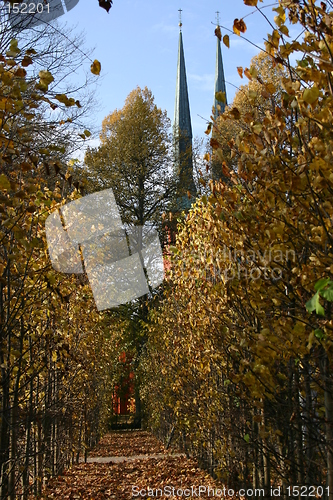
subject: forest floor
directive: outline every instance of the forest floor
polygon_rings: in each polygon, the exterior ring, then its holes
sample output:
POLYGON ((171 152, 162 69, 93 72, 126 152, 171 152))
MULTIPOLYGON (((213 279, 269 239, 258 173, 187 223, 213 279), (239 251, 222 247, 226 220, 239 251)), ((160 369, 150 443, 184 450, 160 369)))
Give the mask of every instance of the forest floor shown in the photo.
POLYGON ((165 449, 162 443, 149 433, 144 431, 117 431, 104 436, 96 448, 89 453, 88 463, 81 463, 72 467, 59 476, 50 480, 43 494, 43 499, 72 500, 101 500, 108 499, 123 500, 149 498, 209 498, 222 495, 213 495, 213 490, 221 491, 210 475, 200 469, 196 461, 187 458, 181 453, 170 452, 165 449))

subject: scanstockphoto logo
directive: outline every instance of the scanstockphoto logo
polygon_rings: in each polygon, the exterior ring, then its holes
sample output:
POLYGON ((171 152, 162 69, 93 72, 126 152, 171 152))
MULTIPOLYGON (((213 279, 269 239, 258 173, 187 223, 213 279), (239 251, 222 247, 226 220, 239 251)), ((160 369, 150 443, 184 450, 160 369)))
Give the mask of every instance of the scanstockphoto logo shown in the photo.
POLYGON ((46 219, 45 227, 49 254, 53 268, 58 272, 80 274, 84 273, 81 256, 82 251, 84 266, 90 283, 97 308, 100 311, 126 303, 148 293, 150 288, 155 288, 162 283, 164 276, 164 268, 162 250, 157 232, 153 229, 148 227, 136 226, 124 229, 112 189, 107 189, 87 196, 64 205, 61 209, 54 212, 46 219))
POLYGON ((6 2, 6 8, 9 15, 9 20, 13 29, 19 29, 32 28, 44 24, 46 24, 63 15, 74 8, 79 2, 79 0, 26 0, 26 1, 14 3, 10 2, 6 2))
POLYGON ((225 283, 234 279, 255 281, 260 279, 277 281, 283 278, 283 270, 287 269, 301 257, 292 249, 287 249, 284 251, 279 248, 267 248, 263 250, 246 250, 230 248, 225 245, 215 251, 206 251, 205 249, 201 252, 191 254, 191 267, 189 268, 182 255, 176 255, 172 258, 178 263, 178 270, 186 276, 203 277, 211 276, 217 279, 221 280, 225 283))

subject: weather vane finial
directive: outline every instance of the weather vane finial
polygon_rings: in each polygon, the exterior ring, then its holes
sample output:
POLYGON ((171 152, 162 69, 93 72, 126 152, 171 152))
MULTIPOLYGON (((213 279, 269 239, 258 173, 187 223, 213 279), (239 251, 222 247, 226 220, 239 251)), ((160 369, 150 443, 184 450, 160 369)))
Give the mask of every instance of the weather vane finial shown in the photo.
POLYGON ((218 28, 220 26, 219 21, 220 21, 219 16, 220 12, 219 14, 219 11, 216 11, 216 21, 218 28))
POLYGON ((181 32, 182 22, 182 9, 180 9, 178 10, 179 14, 179 24, 180 30, 181 32))

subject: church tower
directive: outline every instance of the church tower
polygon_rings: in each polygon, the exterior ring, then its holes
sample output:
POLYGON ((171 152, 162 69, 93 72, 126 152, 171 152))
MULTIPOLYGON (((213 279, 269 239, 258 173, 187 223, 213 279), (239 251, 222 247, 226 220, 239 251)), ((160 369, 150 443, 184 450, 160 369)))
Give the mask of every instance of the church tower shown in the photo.
MULTIPOLYGON (((216 56, 215 75, 214 100, 213 111, 213 116, 215 123, 220 115, 224 113, 227 103, 226 86, 224 74, 222 55, 221 44, 220 37, 221 39, 221 34, 219 20, 219 12, 216 12, 217 16, 217 24, 215 32, 217 40, 216 56), (219 101, 216 98, 216 92, 223 92, 225 95, 225 102, 219 101)), ((213 180, 222 180, 228 184, 228 180, 222 171, 221 160, 215 156, 217 155, 212 148, 211 155, 212 158, 211 167, 212 176, 213 180)), ((217 124, 217 129, 214 125, 211 137, 220 140, 217 124)), ((226 145, 224 143, 223 149, 226 145)))
POLYGON ((179 29, 180 27, 179 37, 178 54, 175 103, 174 126, 173 134, 174 138, 175 168, 178 178, 176 211, 189 209, 196 196, 196 190, 193 178, 192 138, 192 131, 190 111, 184 52, 183 45, 182 31, 181 8, 180 10, 179 29), (187 194, 190 193, 191 199, 187 194))
MULTIPOLYGON (((215 82, 214 105, 214 118, 216 119, 219 114, 224 113, 227 104, 226 87, 224 73, 222 56, 221 43, 219 38, 217 35, 216 63, 215 68, 215 82), (226 102, 224 103, 216 100, 216 92, 225 92, 226 102)), ((217 29, 220 29, 219 20, 219 12, 216 12, 217 16, 217 29)))

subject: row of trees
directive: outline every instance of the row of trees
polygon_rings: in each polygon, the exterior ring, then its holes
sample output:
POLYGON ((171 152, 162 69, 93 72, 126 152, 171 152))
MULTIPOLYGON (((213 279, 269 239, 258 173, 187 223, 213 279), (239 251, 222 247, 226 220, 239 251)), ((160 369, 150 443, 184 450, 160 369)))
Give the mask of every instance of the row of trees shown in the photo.
MULTIPOLYGON (((137 87, 128 96, 122 109, 114 111, 103 120, 100 136, 100 145, 96 148, 88 148, 85 156, 84 167, 88 191, 92 192, 112 188, 121 216, 125 228, 129 229, 134 226, 143 226, 148 230, 153 227, 158 232, 162 246, 166 244, 177 224, 176 217, 172 217, 180 197, 187 196, 187 187, 179 188, 179 166, 175 168, 173 140, 170 130, 170 121, 164 111, 156 106, 152 93, 147 87, 143 89, 137 87)), ((124 353, 131 359, 131 368, 135 374, 135 400, 137 423, 141 417, 141 405, 139 388, 142 382, 139 366, 141 357, 147 341, 146 325, 150 322, 148 315, 149 309, 159 298, 161 290, 150 289, 150 293, 132 302, 105 313, 106 322, 116 321, 118 326, 117 331, 113 330, 114 348, 111 365, 113 385, 119 387, 119 381, 123 376, 119 360, 124 353)), ((199 142, 193 150, 194 163, 198 173, 200 162, 200 150, 202 146, 199 142)))
POLYGON ((73 88, 59 86, 74 67, 85 62, 86 56, 71 43, 67 34, 59 32, 56 27, 47 27, 21 33, 18 39, 4 29, 2 33, 0 64, 0 337, 1 390, 0 395, 0 499, 27 498, 31 495, 39 497, 46 479, 86 454, 88 448, 96 442, 107 421, 111 405, 109 365, 112 341, 96 310, 89 284, 85 278, 62 275, 53 271, 48 257, 44 226, 46 218, 63 203, 78 196, 83 184, 79 176, 67 163, 74 150, 84 141, 77 134, 90 135, 82 126, 82 111, 86 110, 87 86, 73 98, 73 88))
MULTIPOLYGON (((220 182, 210 182, 211 194, 195 203, 179 229, 176 246, 172 248, 172 267, 162 301, 150 314, 152 324, 147 326, 148 343, 141 367, 145 383, 142 388, 148 419, 155 430, 167 437, 175 436, 215 474, 232 487, 247 486, 264 489, 268 498, 271 484, 281 485, 283 495, 288 496, 287 487, 292 484, 329 487, 329 497, 333 499, 333 420, 331 291, 328 284, 332 277, 332 160, 332 126, 333 16, 330 3, 302 0, 297 2, 281 2, 276 9, 275 27, 266 44, 265 55, 258 56, 244 72, 250 81, 237 94, 234 102, 216 122, 211 122, 213 155, 206 156, 220 182), (291 42, 286 22, 287 18, 304 29, 302 38, 291 42), (296 52, 299 59, 293 67, 290 59, 296 52)), ((234 29, 237 34, 247 28, 236 19, 234 29)), ((328 496, 328 490, 318 489, 314 492, 328 496)), ((256 6, 256 0, 245 0, 246 4, 256 6)), ((311 496, 308 488, 304 495, 311 496)))
MULTIPOLYGON (((72 139, 76 137, 75 120, 83 138, 89 136, 79 119, 85 101, 58 86, 56 58, 40 57, 27 41, 10 38, 4 44, 0 64, 0 187, 1 191, 0 266, 0 363, 1 371, 0 456, 1 478, 0 499, 40 495, 43 482, 85 452, 98 438, 111 413, 112 386, 119 385, 122 352, 131 359, 136 381, 136 411, 141 415, 141 397, 149 424, 169 441, 178 438, 187 452, 196 455, 208 469, 234 489, 244 485, 263 488, 269 497, 271 484, 281 485, 284 496, 290 484, 328 486, 333 496, 333 411, 331 319, 332 235, 332 71, 333 16, 328 3, 303 0, 277 6, 276 26, 266 45, 266 52, 253 60, 251 68, 238 71, 250 80, 220 118, 210 124, 212 154, 206 154, 203 168, 221 181, 209 182, 210 192, 195 203, 186 218, 179 222, 177 241, 166 258, 171 269, 163 289, 104 314, 97 313, 86 277, 61 275, 50 268, 44 233, 45 218, 62 204, 79 196, 83 182, 81 171, 69 166, 72 139), (290 41, 286 18, 305 29, 302 40, 290 41), (297 66, 290 65, 289 57, 301 53, 297 66)), ((112 187, 125 226, 149 225, 158 229, 164 242, 161 219, 177 205, 177 174, 172 169, 172 151, 166 114, 156 106, 150 90, 137 88, 128 96, 124 107, 104 119, 99 148, 88 150, 85 159, 85 185, 88 192, 112 187)), ((243 21, 235 20, 235 34, 247 29, 243 21)), ((99 63, 94 62, 92 72, 99 73, 99 63)), ((245 0, 246 4, 256 6, 257 0, 245 0)))
MULTIPOLYGON (((139 360, 147 340, 146 328, 149 306, 160 294, 151 289, 149 295, 105 313, 97 313, 88 280, 81 276, 66 276, 52 270, 48 256, 44 227, 47 216, 65 203, 81 195, 112 187, 125 228, 144 225, 158 230, 162 242, 165 238, 162 222, 164 215, 175 203, 177 176, 172 167, 172 145, 167 114, 157 107, 150 90, 137 88, 128 97, 123 108, 115 111, 103 121, 99 148, 87 150, 83 168, 78 168, 79 162, 69 159, 90 135, 84 120, 92 100, 89 91, 89 77, 73 89, 70 74, 90 57, 82 52, 80 39, 63 44, 70 36, 52 25, 19 32, 13 39, 13 30, 4 33, 0 71, 1 156, 0 167, 1 210, 0 285, 1 343, 0 352, 1 360, 0 467, 1 473, 0 498, 27 498, 31 492, 39 497, 46 479, 60 471, 87 451, 111 420, 113 387, 120 393, 124 353, 131 361, 136 378, 135 403, 138 423, 141 417, 139 360)), ((99 63, 94 61, 90 70, 94 75, 100 71, 99 63)))

